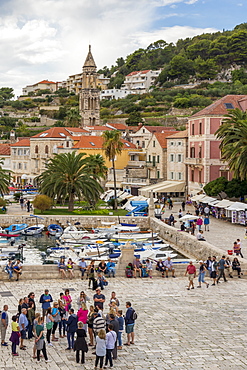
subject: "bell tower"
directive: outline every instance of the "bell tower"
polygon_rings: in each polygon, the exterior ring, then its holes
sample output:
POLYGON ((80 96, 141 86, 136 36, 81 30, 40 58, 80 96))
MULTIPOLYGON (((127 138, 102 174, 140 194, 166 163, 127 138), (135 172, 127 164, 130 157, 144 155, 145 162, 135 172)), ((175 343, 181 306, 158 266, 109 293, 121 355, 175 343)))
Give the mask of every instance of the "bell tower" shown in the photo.
POLYGON ((89 45, 89 51, 87 56, 83 67, 82 80, 82 87, 79 98, 79 111, 82 117, 81 126, 92 126, 100 124, 100 91, 97 87, 97 68, 93 57, 91 51, 91 45, 89 45))

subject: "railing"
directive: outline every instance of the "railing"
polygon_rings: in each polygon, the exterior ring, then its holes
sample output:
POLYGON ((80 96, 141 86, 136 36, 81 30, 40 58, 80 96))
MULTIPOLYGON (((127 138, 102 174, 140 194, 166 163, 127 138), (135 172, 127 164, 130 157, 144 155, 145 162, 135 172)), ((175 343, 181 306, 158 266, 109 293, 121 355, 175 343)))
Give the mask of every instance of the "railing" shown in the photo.
POLYGON ((144 166, 146 165, 146 161, 133 160, 133 161, 131 160, 129 161, 128 162, 128 166, 136 166, 134 167, 138 166, 139 167, 144 166))
POLYGON ((191 165, 202 164, 202 158, 186 158, 184 162, 186 164, 191 165))

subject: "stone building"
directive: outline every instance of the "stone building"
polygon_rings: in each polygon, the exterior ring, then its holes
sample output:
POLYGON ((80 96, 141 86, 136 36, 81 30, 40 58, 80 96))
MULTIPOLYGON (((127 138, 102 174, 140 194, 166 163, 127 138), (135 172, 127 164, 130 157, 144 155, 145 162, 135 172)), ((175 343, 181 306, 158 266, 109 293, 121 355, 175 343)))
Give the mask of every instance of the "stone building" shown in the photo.
POLYGON ((185 131, 180 131, 172 135, 167 138, 167 180, 174 180, 187 182, 187 169, 185 163, 184 163, 187 156, 188 138, 188 130, 183 130, 185 131))
POLYGON ((87 56, 83 67, 82 80, 82 88, 79 97, 79 110, 82 117, 81 126, 92 126, 100 124, 100 91, 97 87, 97 79, 98 75, 97 72, 97 68, 93 57, 91 51, 91 46, 89 46, 89 51, 87 56))

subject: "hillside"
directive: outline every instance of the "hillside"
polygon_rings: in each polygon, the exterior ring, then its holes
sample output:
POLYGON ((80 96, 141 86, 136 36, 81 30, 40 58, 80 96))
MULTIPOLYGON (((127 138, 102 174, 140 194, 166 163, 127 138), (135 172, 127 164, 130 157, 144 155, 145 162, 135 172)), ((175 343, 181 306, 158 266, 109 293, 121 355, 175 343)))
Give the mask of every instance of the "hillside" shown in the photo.
POLYGON ((245 84, 247 81, 247 74, 244 69, 247 64, 247 22, 236 26, 232 31, 226 31, 199 35, 192 38, 179 39, 175 45, 172 43, 168 44, 165 40, 159 40, 151 44, 145 49, 139 49, 127 56, 125 61, 123 57, 118 58, 115 65, 110 68, 105 67, 99 71, 109 78, 115 71, 116 75, 110 81, 109 88, 118 87, 123 83, 124 76, 133 71, 150 69, 155 70, 163 67, 163 70, 155 83, 159 86, 165 86, 171 82, 176 82, 176 84, 183 84, 187 83, 191 80, 197 80, 222 79, 226 81, 230 79, 234 81, 239 80, 245 84), (243 67, 240 72, 234 69, 243 67))

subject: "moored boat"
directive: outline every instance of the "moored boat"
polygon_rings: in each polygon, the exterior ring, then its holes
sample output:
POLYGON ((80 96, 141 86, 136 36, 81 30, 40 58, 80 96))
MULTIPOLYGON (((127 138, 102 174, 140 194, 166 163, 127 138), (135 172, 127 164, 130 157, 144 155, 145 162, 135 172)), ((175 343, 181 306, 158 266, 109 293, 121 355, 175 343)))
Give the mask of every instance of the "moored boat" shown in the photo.
POLYGON ((28 224, 24 223, 20 224, 13 224, 6 228, 4 230, 5 233, 8 234, 14 235, 19 234, 23 231, 28 228, 28 224))
POLYGON ((27 228, 21 232, 24 235, 30 235, 28 236, 36 235, 42 233, 43 229, 44 231, 45 225, 43 224, 36 224, 38 225, 34 225, 27 228))
POLYGON ((50 235, 54 236, 59 237, 63 234, 63 229, 60 225, 56 224, 50 224, 47 228, 48 231, 50 235))

